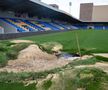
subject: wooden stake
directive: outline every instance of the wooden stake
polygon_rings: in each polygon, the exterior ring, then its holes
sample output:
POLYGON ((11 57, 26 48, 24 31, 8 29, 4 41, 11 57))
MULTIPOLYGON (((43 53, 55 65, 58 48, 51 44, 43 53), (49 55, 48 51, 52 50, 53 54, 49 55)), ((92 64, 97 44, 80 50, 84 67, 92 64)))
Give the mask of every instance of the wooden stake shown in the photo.
POLYGON ((80 57, 81 60, 81 51, 79 42, 79 38, 77 33, 76 31, 76 36, 77 46, 80 57))

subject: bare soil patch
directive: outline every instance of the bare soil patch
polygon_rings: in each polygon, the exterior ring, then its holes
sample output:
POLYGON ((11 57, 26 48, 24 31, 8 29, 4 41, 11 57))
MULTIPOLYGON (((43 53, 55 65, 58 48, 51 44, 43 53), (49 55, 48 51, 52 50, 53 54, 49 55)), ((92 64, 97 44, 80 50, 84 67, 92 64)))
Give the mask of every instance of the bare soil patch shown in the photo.
POLYGON ((108 58, 108 53, 98 53, 100 54, 95 54, 93 55, 100 56, 108 58))
POLYGON ((19 43, 33 43, 33 41, 27 40, 13 40, 10 42, 18 44, 19 43))
POLYGON ((82 65, 74 67, 76 68, 80 68, 93 67, 98 68, 108 73, 108 63, 105 62, 101 63, 97 62, 99 63, 97 63, 94 65, 82 65))

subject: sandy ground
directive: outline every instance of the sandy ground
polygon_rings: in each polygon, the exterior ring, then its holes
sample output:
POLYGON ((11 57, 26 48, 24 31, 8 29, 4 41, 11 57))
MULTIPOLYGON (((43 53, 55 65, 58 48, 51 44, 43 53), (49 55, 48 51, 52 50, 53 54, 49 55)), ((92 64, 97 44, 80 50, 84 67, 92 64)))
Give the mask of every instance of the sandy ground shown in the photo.
POLYGON ((108 53, 101 53, 97 54, 95 54, 93 55, 102 56, 108 58, 108 53))
POLYGON ((106 63, 97 63, 94 65, 82 65, 74 67, 76 68, 80 68, 93 67, 98 68, 102 70, 103 70, 103 71, 108 73, 108 63, 104 62, 106 63))
MULTIPOLYGON (((98 68, 108 73, 108 63, 107 62, 103 62, 103 63, 98 62, 94 65, 83 65, 77 66, 74 68, 79 68, 92 67, 98 68)), ((95 54, 93 55, 102 56, 108 58, 108 53, 97 53, 99 54, 95 54)), ((84 56, 81 58, 82 60, 94 57, 92 56, 84 55, 86 56, 84 56)))
POLYGON ((13 40, 10 42, 15 43, 17 44, 18 43, 33 43, 33 41, 27 40, 13 40))
POLYGON ((85 55, 81 57, 81 60, 89 59, 93 57, 92 55, 85 55))
POLYGON ((14 60, 9 60, 8 65, 5 67, 0 69, 0 71, 16 72, 23 72, 21 71, 28 72, 33 72, 33 71, 35 72, 48 70, 53 69, 59 67, 61 67, 69 63, 71 61, 65 60, 60 59, 59 61, 55 55, 52 55, 42 51, 38 46, 33 44, 34 45, 31 45, 27 48, 19 52, 18 59, 14 60))

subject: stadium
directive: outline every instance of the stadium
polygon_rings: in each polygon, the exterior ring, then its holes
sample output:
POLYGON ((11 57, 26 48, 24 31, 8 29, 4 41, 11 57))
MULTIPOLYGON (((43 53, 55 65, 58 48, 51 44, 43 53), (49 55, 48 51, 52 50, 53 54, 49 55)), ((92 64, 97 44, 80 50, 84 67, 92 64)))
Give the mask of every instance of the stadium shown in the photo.
POLYGON ((66 12, 59 9, 57 5, 54 4, 50 5, 44 3, 39 0, 1 0, 0 3, 0 90, 107 90, 108 88, 108 30, 108 20, 107 13, 108 5, 98 6, 94 6, 93 3, 87 3, 81 4, 80 9, 80 19, 75 18, 70 14, 66 12))
POLYGON ((56 31, 63 30, 76 29, 76 27, 71 25, 73 22, 73 24, 78 23, 80 23, 80 21, 74 18, 70 15, 64 12, 51 7, 51 6, 45 4, 39 1, 35 2, 28 0, 24 0, 12 1, 8 0, 6 1, 1 1, 0 4, 1 2, 1 6, 0 17, 1 15, 0 22, 1 22, 0 25, 3 29, 2 28, 1 33, 5 34, 10 33, 15 33, 30 32, 47 31, 56 31))
POLYGON ((0 1, 0 18, 1 16, 0 21, 1 22, 0 25, 1 30, 0 33, 3 34, 15 33, 32 32, 50 31, 59 31, 77 29, 89 29, 106 30, 108 29, 107 22, 85 22, 77 19, 73 17, 69 14, 65 12, 58 9, 52 7, 46 4, 39 1, 35 1, 35 2, 31 0, 19 0, 17 1, 7 0, 5 1, 0 1))

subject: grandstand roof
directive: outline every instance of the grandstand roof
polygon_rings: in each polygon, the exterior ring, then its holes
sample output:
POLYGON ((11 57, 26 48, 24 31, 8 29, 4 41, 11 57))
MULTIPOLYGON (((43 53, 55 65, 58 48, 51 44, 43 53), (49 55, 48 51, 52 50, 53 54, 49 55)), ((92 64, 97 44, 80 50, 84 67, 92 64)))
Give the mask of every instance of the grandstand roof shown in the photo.
POLYGON ((79 20, 77 20, 77 19, 73 17, 69 14, 65 12, 54 8, 44 3, 34 0, 0 0, 0 9, 4 11, 6 10, 11 11, 23 13, 27 13, 36 16, 34 15, 46 18, 54 18, 52 19, 67 21, 72 23, 72 22, 76 23, 75 22, 77 23, 81 21, 79 20))

